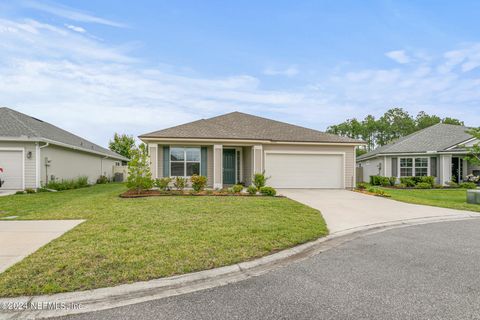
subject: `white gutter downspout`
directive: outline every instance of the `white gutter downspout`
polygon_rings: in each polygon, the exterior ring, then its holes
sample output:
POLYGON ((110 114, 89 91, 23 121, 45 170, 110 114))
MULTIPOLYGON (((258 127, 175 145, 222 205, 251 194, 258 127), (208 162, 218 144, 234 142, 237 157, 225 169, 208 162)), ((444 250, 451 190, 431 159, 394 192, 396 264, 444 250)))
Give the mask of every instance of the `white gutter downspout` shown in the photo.
POLYGON ((40 176, 41 170, 41 149, 42 149, 49 146, 51 144, 48 142, 42 146, 39 145, 39 141, 36 145, 36 153, 37 157, 36 166, 36 187, 39 188, 41 187, 41 180, 40 176))

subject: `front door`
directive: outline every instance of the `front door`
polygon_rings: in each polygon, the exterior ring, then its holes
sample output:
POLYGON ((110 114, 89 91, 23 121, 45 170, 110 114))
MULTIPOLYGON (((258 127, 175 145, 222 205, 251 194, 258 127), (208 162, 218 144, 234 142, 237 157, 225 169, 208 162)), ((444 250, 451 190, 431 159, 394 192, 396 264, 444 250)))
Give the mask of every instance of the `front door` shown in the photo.
POLYGON ((236 170, 235 169, 236 161, 235 157, 236 153, 235 149, 223 149, 223 184, 230 185, 232 185, 236 183, 235 178, 235 174, 236 170))
POLYGON ((452 160, 452 181, 459 183, 462 181, 463 163, 462 159, 458 157, 453 157, 452 160))

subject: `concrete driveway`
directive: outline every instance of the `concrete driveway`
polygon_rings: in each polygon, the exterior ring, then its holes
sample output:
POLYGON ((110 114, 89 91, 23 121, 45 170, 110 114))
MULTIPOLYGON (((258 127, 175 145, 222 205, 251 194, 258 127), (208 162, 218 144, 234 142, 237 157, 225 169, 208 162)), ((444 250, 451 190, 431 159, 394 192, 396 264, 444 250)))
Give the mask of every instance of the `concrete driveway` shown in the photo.
POLYGON ((320 210, 326 221, 331 234, 345 231, 369 225, 391 222, 410 219, 415 219, 448 216, 463 216, 469 213, 464 211, 420 205, 410 204, 379 197, 367 195, 356 192, 344 190, 297 189, 280 189, 279 193, 316 209, 320 210))
POLYGON ((85 220, 45 220, 41 221, 0 221, 0 272, 4 271, 11 266, 37 250, 44 245, 68 231, 84 221, 85 220))

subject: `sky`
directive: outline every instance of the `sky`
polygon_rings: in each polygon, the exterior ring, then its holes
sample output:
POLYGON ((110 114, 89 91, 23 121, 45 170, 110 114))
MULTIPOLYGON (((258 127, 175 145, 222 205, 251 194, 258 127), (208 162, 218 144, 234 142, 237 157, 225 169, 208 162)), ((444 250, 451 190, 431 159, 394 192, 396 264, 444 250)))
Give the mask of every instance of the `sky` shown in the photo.
POLYGON ((0 106, 9 107, 49 122, 106 147, 114 132, 137 135, 176 125, 233 111, 240 111, 321 130, 350 118, 362 118, 369 114, 378 117, 391 107, 401 107, 414 115, 420 111, 458 118, 471 126, 480 126, 480 5, 480 1, 403 0, 399 1, 316 0, 214 1, 112 1, 0 1, 0 106))

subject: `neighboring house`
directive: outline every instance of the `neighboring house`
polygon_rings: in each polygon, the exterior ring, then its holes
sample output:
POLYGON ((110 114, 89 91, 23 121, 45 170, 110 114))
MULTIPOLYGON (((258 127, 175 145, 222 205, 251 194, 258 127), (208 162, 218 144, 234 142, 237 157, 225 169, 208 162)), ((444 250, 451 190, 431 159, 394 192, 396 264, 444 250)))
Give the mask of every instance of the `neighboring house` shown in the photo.
POLYGON ((357 166, 363 168, 358 171, 363 171, 363 181, 368 182, 371 175, 379 175, 388 177, 421 176, 431 175, 437 178, 437 183, 445 185, 448 181, 462 182, 468 174, 480 175, 480 167, 469 164, 464 158, 467 153, 466 147, 471 146, 479 141, 466 132, 468 127, 444 124, 437 124, 399 139, 392 143, 378 148, 357 158, 357 166))
POLYGON ((8 108, 0 108, 0 167, 4 169, 0 176, 5 182, 1 189, 8 189, 17 190, 29 188, 37 188, 54 179, 72 179, 81 176, 87 176, 90 183, 94 183, 100 175, 112 176, 114 167, 127 159, 122 156, 48 123, 8 108))
POLYGON ((142 135, 138 138, 149 145, 153 177, 189 177, 195 174, 207 176, 209 187, 220 188, 238 183, 251 184, 253 174, 265 172, 268 178, 268 185, 279 188, 353 188, 355 183, 355 147, 364 143, 363 142, 277 121, 238 112, 234 112, 208 119, 204 119, 142 135))

